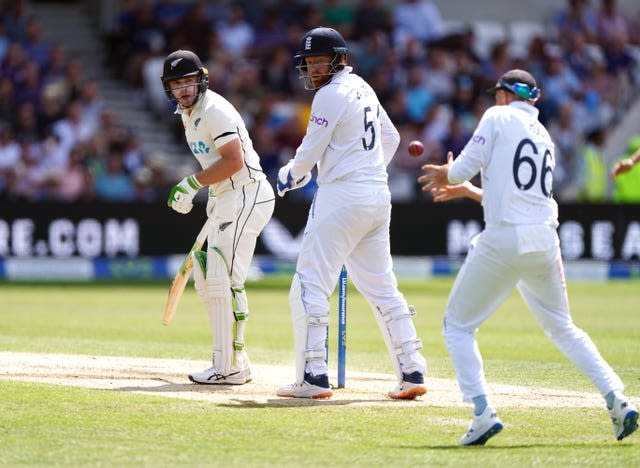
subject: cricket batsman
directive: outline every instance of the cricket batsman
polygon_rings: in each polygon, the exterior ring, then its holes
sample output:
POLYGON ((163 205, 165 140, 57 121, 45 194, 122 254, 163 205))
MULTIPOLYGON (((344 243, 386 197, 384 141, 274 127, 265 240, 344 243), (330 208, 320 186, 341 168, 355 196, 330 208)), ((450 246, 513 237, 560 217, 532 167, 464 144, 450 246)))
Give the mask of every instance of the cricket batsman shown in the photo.
POLYGON ((249 315, 248 300, 244 285, 259 234, 272 216, 275 198, 273 190, 261 168, 259 156, 254 149, 243 119, 233 105, 222 96, 209 89, 208 72, 197 55, 187 50, 177 50, 166 57, 163 64, 162 85, 169 100, 177 102, 176 113, 181 117, 188 145, 203 170, 182 179, 171 191, 167 203, 170 208, 182 214, 189 213, 193 206, 193 197, 204 187, 208 187, 208 199, 206 213, 210 220, 206 252, 196 251, 193 255, 195 289, 208 314, 213 341, 212 365, 206 370, 189 374, 189 379, 196 384, 245 384, 251 380, 250 362, 245 348, 244 332, 249 315))

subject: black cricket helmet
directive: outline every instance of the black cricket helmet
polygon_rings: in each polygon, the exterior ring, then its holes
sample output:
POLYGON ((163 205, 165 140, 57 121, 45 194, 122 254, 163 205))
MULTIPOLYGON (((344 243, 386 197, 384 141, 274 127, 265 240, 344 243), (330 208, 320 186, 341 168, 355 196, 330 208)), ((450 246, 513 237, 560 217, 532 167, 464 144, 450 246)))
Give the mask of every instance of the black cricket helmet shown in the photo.
POLYGON ((305 80, 305 89, 314 90, 319 88, 328 82, 333 75, 342 69, 344 65, 340 63, 342 56, 347 56, 348 52, 347 45, 344 39, 340 33, 334 29, 326 27, 318 27, 307 32, 303 37, 301 43, 301 48, 294 57, 296 67, 300 73, 300 78, 305 80), (329 64, 330 70, 322 84, 318 86, 314 85, 309 75, 305 58, 314 56, 327 56, 331 57, 329 64))
POLYGON ((175 99, 172 92, 169 88, 168 82, 174 80, 194 76, 199 76, 198 87, 198 93, 196 101, 199 100, 200 96, 205 93, 209 86, 208 71, 202 64, 202 62, 196 54, 187 50, 177 50, 168 55, 164 61, 161 79, 165 93, 170 101, 175 99))

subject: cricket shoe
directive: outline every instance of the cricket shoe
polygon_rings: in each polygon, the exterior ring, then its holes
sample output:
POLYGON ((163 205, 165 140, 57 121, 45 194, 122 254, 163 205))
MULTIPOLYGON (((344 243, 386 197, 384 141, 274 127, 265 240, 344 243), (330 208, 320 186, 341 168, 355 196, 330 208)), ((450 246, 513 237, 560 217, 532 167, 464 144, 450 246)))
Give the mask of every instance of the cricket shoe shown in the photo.
POLYGON ((460 440, 461 445, 483 445, 492 437, 498 434, 503 429, 503 425, 498 417, 495 409, 489 406, 487 406, 482 414, 474 416, 474 418, 466 433, 460 440))
POLYGON ((333 394, 329 384, 328 375, 326 374, 315 376, 305 372, 303 381, 301 384, 295 383, 282 387, 277 390, 277 395, 282 397, 303 398, 319 399, 330 398, 333 394))
POLYGON ((638 429, 638 419, 639 415, 638 411, 629 401, 624 398, 615 397, 613 407, 609 411, 612 421, 615 435, 618 441, 630 435, 638 429))
POLYGON ((398 384, 396 388, 388 393, 388 396, 393 399, 412 400, 419 396, 423 395, 427 393, 427 389, 424 383, 424 378, 422 373, 416 371, 410 374, 403 373, 403 380, 398 384))
POLYGON ((233 365, 230 373, 226 375, 221 374, 215 366, 213 366, 203 371, 192 373, 188 376, 189 380, 197 384, 220 385, 241 385, 249 382, 252 380, 250 368, 240 369, 233 365))

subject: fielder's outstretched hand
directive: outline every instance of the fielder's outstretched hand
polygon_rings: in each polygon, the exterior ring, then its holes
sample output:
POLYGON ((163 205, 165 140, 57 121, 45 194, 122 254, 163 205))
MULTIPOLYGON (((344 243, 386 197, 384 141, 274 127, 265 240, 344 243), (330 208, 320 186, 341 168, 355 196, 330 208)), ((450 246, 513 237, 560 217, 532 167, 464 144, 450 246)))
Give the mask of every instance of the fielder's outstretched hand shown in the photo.
POLYGON ((482 189, 473 185, 468 181, 466 181, 461 184, 453 185, 449 185, 439 188, 433 188, 430 190, 432 194, 434 202, 442 202, 462 198, 468 198, 480 202, 482 201, 483 193, 482 189))
POLYGON ((294 179, 291 173, 291 168, 293 165, 294 160, 290 159, 288 163, 279 170, 277 181, 277 191, 279 196, 283 197, 286 192, 305 186, 311 179, 311 173, 309 172, 300 178, 294 179))
POLYGON ((433 189, 439 189, 449 185, 448 178, 448 172, 453 160, 453 154, 450 150, 447 154, 447 163, 443 165, 439 165, 427 164, 422 166, 422 170, 425 174, 421 176, 417 179, 422 186, 422 191, 430 191, 433 189))
POLYGON ((194 175, 190 175, 182 180, 171 190, 167 203, 167 205, 176 211, 182 214, 186 214, 190 212, 193 206, 192 202, 194 197, 201 188, 203 187, 194 175))

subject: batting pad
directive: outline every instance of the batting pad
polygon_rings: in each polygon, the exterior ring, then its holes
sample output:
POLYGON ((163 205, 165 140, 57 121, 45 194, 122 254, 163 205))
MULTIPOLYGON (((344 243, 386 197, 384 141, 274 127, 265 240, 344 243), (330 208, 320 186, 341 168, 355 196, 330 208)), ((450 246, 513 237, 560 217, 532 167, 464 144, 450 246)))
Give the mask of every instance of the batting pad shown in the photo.
POLYGON ((206 278, 202 268, 202 262, 196 261, 196 257, 194 253, 194 262, 197 266, 194 271, 195 288, 208 313, 213 341, 213 364, 221 375, 230 375, 234 354, 234 342, 233 337, 235 322, 232 304, 232 294, 230 281, 225 260, 219 250, 211 248, 206 260, 207 265, 206 278))

